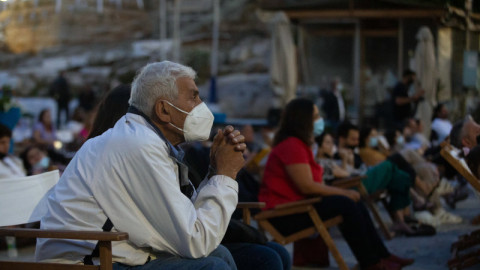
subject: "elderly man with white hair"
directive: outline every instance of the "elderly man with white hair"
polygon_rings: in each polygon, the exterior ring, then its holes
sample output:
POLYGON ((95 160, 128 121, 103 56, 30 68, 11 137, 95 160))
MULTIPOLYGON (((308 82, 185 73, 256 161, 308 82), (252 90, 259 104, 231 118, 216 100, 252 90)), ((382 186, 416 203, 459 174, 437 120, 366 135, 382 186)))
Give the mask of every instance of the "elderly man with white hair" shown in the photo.
MULTIPOLYGON (((165 61, 147 65, 139 72, 132 85, 129 111, 109 130, 85 143, 70 163, 48 199, 48 212, 41 221, 41 228, 47 229, 123 231, 129 233, 129 240, 113 243, 114 269, 127 269, 131 266, 139 266, 134 269, 237 269, 230 253, 220 244, 238 200, 238 185, 234 179, 244 162, 242 153, 245 149, 244 137, 230 126, 217 132, 210 155, 210 168, 208 177, 196 191, 188 180, 188 170, 183 161, 183 152, 178 146, 182 142, 208 140, 213 122, 213 115, 202 101, 194 81, 196 74, 191 68, 172 62, 165 61)), ((97 243, 92 241, 53 239, 38 239, 35 260, 79 264, 98 264, 94 251, 97 243)))

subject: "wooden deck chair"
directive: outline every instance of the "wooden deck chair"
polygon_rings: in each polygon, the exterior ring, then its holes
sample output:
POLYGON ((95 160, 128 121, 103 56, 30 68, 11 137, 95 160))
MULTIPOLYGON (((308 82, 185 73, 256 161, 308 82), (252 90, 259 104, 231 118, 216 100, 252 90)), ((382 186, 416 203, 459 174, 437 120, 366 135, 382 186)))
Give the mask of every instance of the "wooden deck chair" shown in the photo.
MULTIPOLYGON (((57 170, 33 176, 4 179, 0 179, 0 227, 24 224, 39 221, 46 212, 46 200, 49 193, 58 181, 59 177, 59 172, 57 170)), ((15 237, 36 238, 54 238, 88 240, 95 240, 99 241, 99 253, 100 265, 81 265, 46 263, 27 262, 11 261, 0 261, 0 270, 24 269, 43 270, 55 270, 66 269, 70 270, 91 269, 103 270, 112 269, 112 254, 111 241, 119 241, 128 239, 128 233, 118 232, 82 231, 50 230, 16 228, 5 228, 0 228, 0 237, 11 236, 15 237)))
MULTIPOLYGON (((349 269, 335 245, 327 229, 331 227, 339 225, 343 220, 342 216, 337 216, 331 219, 324 221, 320 218, 313 205, 321 201, 320 197, 309 199, 278 205, 274 208, 269 210, 263 211, 253 217, 258 223, 260 229, 270 234, 273 238, 273 240, 283 245, 291 243, 311 236, 317 233, 321 236, 337 263, 340 269, 344 270, 349 269), (302 213, 308 214, 312 221, 313 226, 289 235, 282 235, 270 222, 268 219, 302 213)), ((263 208, 266 204, 261 202, 259 203, 240 203, 237 207, 243 209, 243 219, 245 223, 250 224, 250 208, 263 208)), ((354 178, 336 181, 339 187, 346 188, 357 187, 361 182, 362 177, 354 177, 354 178)))
POLYGON ((440 153, 445 160, 459 173, 474 187, 477 192, 480 192, 480 182, 472 173, 467 165, 466 161, 460 156, 460 150, 451 145, 447 143, 442 144, 442 148, 440 153))
MULTIPOLYGON (((480 263, 480 250, 473 250, 472 248, 480 244, 480 231, 476 231, 468 235, 460 236, 458 241, 451 245, 452 256, 448 263, 449 269, 463 269, 480 263)), ((454 169, 459 173, 474 187, 477 192, 480 192, 480 181, 473 175, 466 162, 465 159, 460 156, 460 150, 447 143, 442 144, 441 154, 454 169)))

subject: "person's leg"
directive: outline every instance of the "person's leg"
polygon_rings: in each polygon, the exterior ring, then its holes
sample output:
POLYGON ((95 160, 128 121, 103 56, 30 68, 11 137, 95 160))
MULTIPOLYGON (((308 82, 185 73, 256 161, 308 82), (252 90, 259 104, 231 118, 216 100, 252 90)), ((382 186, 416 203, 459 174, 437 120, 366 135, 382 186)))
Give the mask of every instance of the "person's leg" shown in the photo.
POLYGON ((274 249, 279 255, 282 261, 283 267, 284 270, 290 270, 292 265, 292 261, 291 257, 289 253, 285 248, 285 247, 275 242, 268 242, 267 245, 269 247, 272 249, 274 249))
POLYGON ((217 249, 212 252, 209 256, 203 258, 193 259, 184 258, 170 254, 164 253, 158 255, 157 259, 151 261, 143 265, 133 267, 117 263, 113 265, 113 270, 174 270, 178 269, 189 270, 194 270, 201 269, 208 270, 212 269, 219 270, 236 270, 237 268, 233 259, 229 251, 224 246, 220 245, 217 249))
POLYGON ((232 255, 239 270, 261 270, 265 269, 280 270, 284 270, 282 259, 278 253, 273 249, 265 245, 256 244, 248 243, 229 243, 224 246, 229 250, 232 255))
POLYGON ((347 242, 358 261, 361 267, 364 267, 378 263, 384 255, 382 251, 381 255, 378 251, 386 250, 374 227, 368 214, 365 216, 365 207, 360 203, 356 203, 352 200, 344 196, 326 196, 328 197, 323 197, 321 202, 315 205, 315 207, 322 220, 326 220, 334 217, 340 214, 343 218, 343 222, 339 226, 340 231, 347 242), (382 245, 379 247, 376 245, 382 245))

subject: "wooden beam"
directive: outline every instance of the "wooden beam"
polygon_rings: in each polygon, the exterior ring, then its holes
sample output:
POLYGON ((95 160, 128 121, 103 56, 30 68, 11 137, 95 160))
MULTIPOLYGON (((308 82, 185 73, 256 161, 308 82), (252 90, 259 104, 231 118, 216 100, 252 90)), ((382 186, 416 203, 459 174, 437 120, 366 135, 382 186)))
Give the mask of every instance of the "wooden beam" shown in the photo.
MULTIPOLYGON (((314 29, 316 30, 312 30, 308 31, 309 34, 321 36, 353 36, 355 32, 354 28, 350 30, 348 29, 323 29, 325 30, 318 29, 314 29)), ((391 29, 377 30, 371 29, 373 30, 362 30, 361 35, 365 37, 397 37, 398 33, 399 32, 395 29, 391 29)))
POLYGON ((431 9, 429 10, 352 10, 354 11, 346 10, 285 10, 286 14, 288 15, 290 19, 300 19, 323 18, 418 18, 441 17, 446 13, 443 9, 431 9))

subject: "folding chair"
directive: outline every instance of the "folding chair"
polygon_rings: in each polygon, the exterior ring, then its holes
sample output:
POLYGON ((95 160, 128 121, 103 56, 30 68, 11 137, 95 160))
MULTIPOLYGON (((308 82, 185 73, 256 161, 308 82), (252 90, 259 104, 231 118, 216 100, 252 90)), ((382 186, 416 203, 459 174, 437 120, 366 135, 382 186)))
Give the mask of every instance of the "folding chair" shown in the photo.
MULTIPOLYGON (((321 201, 320 197, 309 199, 278 205, 274 208, 269 210, 263 211, 254 216, 261 230, 268 232, 272 236, 274 241, 284 245, 312 236, 318 233, 322 238, 336 261, 340 269, 344 270, 349 269, 337 248, 327 229, 331 227, 339 225, 344 220, 340 215, 325 221, 321 219, 315 209, 314 204, 321 201), (312 220, 313 226, 294 233, 290 235, 283 235, 272 225, 269 219, 277 217, 287 216, 295 214, 302 214, 307 213, 312 220)), ((243 221, 248 224, 250 223, 250 208, 263 208, 266 203, 261 202, 257 203, 239 203, 237 207, 243 209, 243 221)), ((336 186, 343 188, 360 187, 362 177, 354 177, 349 179, 337 180, 336 186)))
MULTIPOLYGON (((0 226, 8 226, 24 224, 39 221, 46 212, 46 200, 49 193, 58 181, 60 173, 56 170, 38 175, 18 178, 0 179, 0 226)), ((54 238, 88 240, 95 240, 99 241, 99 253, 100 265, 81 265, 46 263, 27 262, 11 261, 0 261, 0 270, 24 269, 43 270, 58 270, 62 269, 75 270, 87 269, 108 270, 112 269, 112 252, 111 241, 119 241, 128 239, 128 233, 118 232, 82 231, 52 230, 31 229, 17 228, 0 228, 0 237, 9 236, 31 238, 54 238)))
MULTIPOLYGON (((448 262, 449 269, 463 269, 480 263, 480 249, 472 250, 473 247, 480 244, 480 230, 476 230, 469 235, 460 236, 458 241, 452 244, 451 249, 452 253, 452 257, 448 262)), ((443 143, 442 148, 440 153, 455 170, 459 173, 474 187, 477 192, 480 192, 480 182, 471 172, 464 158, 460 157, 460 150, 447 143, 443 143)))

